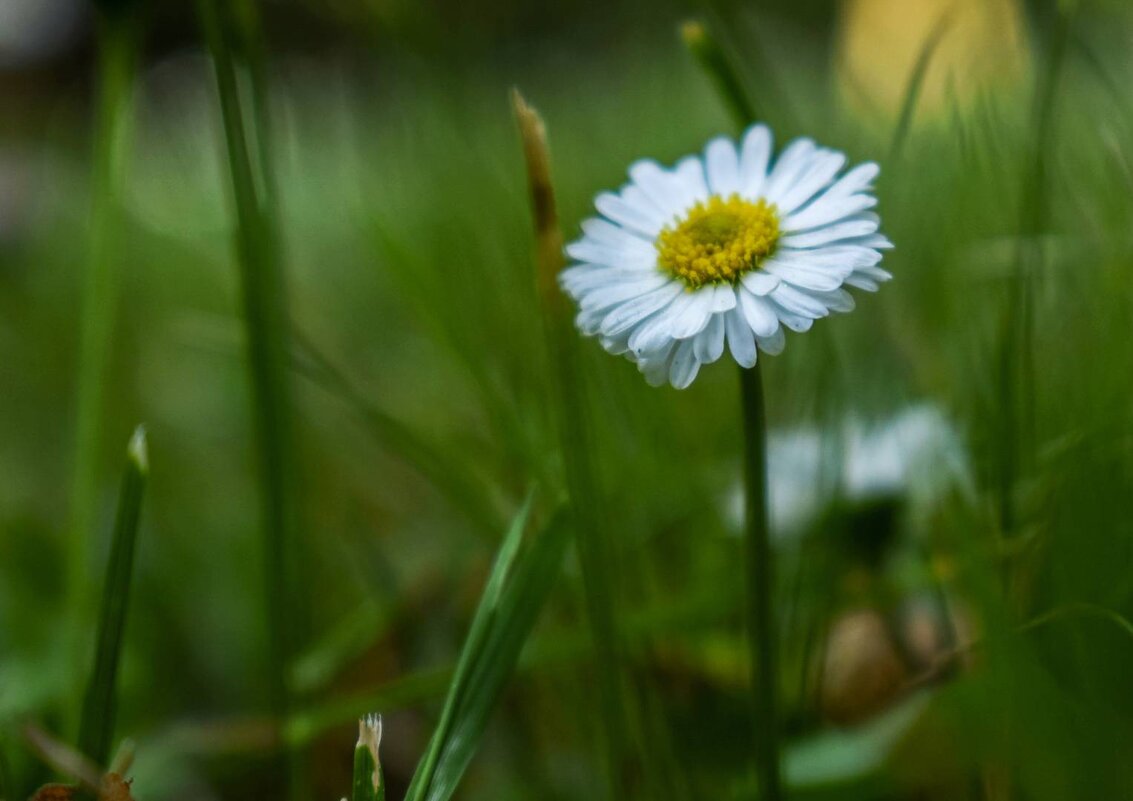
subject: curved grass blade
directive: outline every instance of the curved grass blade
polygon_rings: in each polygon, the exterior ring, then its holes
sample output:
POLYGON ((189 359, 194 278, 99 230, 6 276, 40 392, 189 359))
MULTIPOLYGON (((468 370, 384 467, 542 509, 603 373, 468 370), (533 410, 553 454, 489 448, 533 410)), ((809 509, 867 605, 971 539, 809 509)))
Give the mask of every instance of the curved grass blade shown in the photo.
POLYGON ((112 546, 104 585, 95 658, 84 702, 78 742, 79 751, 98 766, 105 767, 110 757, 116 711, 117 675, 128 607, 139 518, 148 472, 147 442, 144 428, 139 425, 130 441, 127 462, 121 490, 112 546))
POLYGON ((364 421, 376 440, 413 467, 450 500, 482 534, 496 538, 501 522, 501 516, 494 507, 488 487, 466 464, 435 445, 403 422, 380 408, 367 398, 340 369, 300 332, 294 333, 295 354, 292 361, 297 371, 353 408, 364 421))
POLYGON ((744 88, 738 72, 717 41, 710 33, 704 23, 698 20, 692 20, 681 23, 680 34, 686 47, 704 72, 714 84, 717 92, 726 105, 730 114, 735 122, 742 127, 750 124, 757 119, 757 110, 744 88))
POLYGON ((892 162, 899 158, 910 131, 916 108, 931 62, 940 44, 952 23, 952 10, 944 13, 929 33, 919 53, 909 78, 898 119, 890 145, 889 157, 892 162))
POLYGON ((407 795, 409 801, 446 801, 451 797, 474 754, 494 706, 506 683, 514 671, 521 651, 554 583, 569 537, 564 514, 556 514, 520 554, 522 538, 530 510, 530 499, 517 517, 500 550, 468 635, 437 727, 425 757, 420 764, 407 795))

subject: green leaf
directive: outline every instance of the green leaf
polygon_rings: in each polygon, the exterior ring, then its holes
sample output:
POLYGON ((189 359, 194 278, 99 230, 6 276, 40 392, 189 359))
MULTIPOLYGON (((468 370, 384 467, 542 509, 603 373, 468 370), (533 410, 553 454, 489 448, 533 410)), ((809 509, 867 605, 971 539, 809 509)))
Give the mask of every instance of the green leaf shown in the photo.
POLYGON ((116 706, 116 682, 130 593, 130 588, 140 512, 148 470, 147 442, 144 428, 139 425, 129 443, 127 463, 122 485, 112 546, 104 584, 97 644, 94 662, 84 702, 78 745, 80 752, 100 767, 105 767, 110 756, 116 706))

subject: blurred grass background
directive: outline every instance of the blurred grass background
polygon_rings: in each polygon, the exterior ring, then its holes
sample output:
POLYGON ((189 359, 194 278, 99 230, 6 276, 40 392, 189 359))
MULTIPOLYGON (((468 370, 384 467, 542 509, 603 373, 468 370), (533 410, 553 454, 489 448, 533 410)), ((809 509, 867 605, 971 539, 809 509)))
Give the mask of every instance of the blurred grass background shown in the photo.
MULTIPOLYGON (((115 259, 122 278, 102 423, 94 565, 105 564, 124 443, 140 419, 149 427, 151 471, 124 654, 118 734, 137 740, 135 796, 149 800, 259 797, 273 767, 264 674, 282 671, 299 697, 284 733, 300 746, 318 798, 339 798, 348 783, 355 718, 372 710, 386 713, 383 753, 391 793, 401 794, 422 751, 498 541, 532 483, 556 474, 557 451, 532 273, 525 179, 505 90, 517 83, 547 119, 566 236, 636 157, 672 161, 732 127, 725 107, 679 43, 677 23, 698 14, 718 33, 781 139, 801 133, 883 166, 879 189, 893 282, 847 317, 821 321, 764 366, 772 430, 770 473, 779 544, 788 778, 800 799, 1116 799, 1133 797, 1133 532, 1128 513, 1133 480, 1133 284, 1133 13, 1124 2, 1082 2, 1074 9, 1045 138, 1036 129, 1034 92, 1069 4, 879 0, 687 4, 675 2, 319 2, 264 2, 284 261, 300 348, 294 376, 308 636, 295 665, 267 665, 256 480, 229 191, 215 87, 190 3, 148 10, 123 182, 124 225, 115 259), (1025 258, 1031 326, 1007 353, 1013 412, 1004 413, 1003 327, 1018 299, 1013 276, 1025 258), (907 137, 893 145, 915 60, 946 13, 907 137), (1040 229, 1025 227, 1035 191, 1041 192, 1040 229)), ((75 0, 3 0, 0 48, 0 757, 14 799, 50 778, 19 733, 29 719, 67 735, 71 694, 88 670, 70 651, 64 569, 74 438, 79 303, 89 228, 94 38, 90 10, 75 0)), ((596 471, 618 583, 615 610, 628 639, 632 742, 644 771, 634 798, 750 798, 740 606, 736 373, 718 364, 686 392, 649 389, 632 366, 580 341, 596 471)), ((597 703, 577 566, 571 558, 458 798, 583 799, 602 792, 597 703)))

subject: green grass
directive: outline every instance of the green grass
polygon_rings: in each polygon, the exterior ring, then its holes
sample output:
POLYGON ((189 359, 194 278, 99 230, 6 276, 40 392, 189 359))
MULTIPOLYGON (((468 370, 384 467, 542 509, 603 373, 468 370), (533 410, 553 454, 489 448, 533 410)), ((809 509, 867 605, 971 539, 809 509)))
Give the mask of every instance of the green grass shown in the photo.
MULTIPOLYGON (((552 30, 429 52, 426 33, 444 26, 421 17, 383 27, 326 23, 327 47, 273 4, 262 8, 277 58, 253 81, 258 55, 247 50, 240 109, 249 179, 272 210, 279 250, 243 252, 287 268, 289 310, 259 335, 244 328, 248 310, 230 245, 237 232, 220 100, 205 63, 181 57, 145 63, 114 248, 119 302, 103 384, 102 439, 145 419, 162 456, 150 479, 121 662, 116 735, 136 738, 135 795, 140 800, 249 795, 276 782, 279 735, 305 757, 315 798, 341 798, 351 785, 357 717, 384 713, 382 761, 391 797, 403 797, 422 758, 432 756, 421 798, 582 800, 606 795, 602 685, 611 681, 588 636, 593 607, 617 620, 628 773, 640 799, 753 798, 740 528, 733 511, 741 465, 736 370, 709 366, 687 392, 649 388, 631 365, 576 337, 568 395, 548 393, 562 364, 549 362, 533 275, 527 184, 505 92, 516 83, 547 120, 562 230, 569 241, 597 191, 619 185, 634 158, 673 161, 734 124, 677 32, 686 10, 661 7, 631 26, 621 6, 598 28, 561 10, 552 30), (301 581, 312 636, 281 658, 264 619, 263 531, 263 463, 277 446, 303 481, 275 505, 303 500, 301 581), (568 547, 557 584, 522 569, 553 522, 565 458, 577 466, 611 577, 608 596, 585 590, 586 554, 568 547), (536 481, 543 487, 499 603, 511 611, 486 628, 478 615, 506 521, 536 481), (248 346, 266 348, 286 398, 248 381, 248 346), (287 402, 294 439, 262 432, 265 409, 287 402), (261 700, 295 676, 291 704, 266 716, 261 700), (559 436, 564 411, 584 421, 585 447, 559 436), (479 658, 461 656, 473 630, 479 658)), ((1133 19, 1120 3, 1080 7, 1061 47, 1036 49, 1033 71, 1016 87, 933 104, 923 86, 947 48, 920 43, 925 71, 900 77, 908 98, 883 121, 859 118, 836 99, 827 11, 767 3, 754 30, 746 13, 718 5, 739 83, 757 92, 765 64, 774 71, 773 123, 882 165, 879 190, 894 282, 763 360, 772 490, 793 477, 817 491, 798 530, 775 532, 784 778, 792 799, 982 799, 982 776, 1009 776, 1013 798, 1037 801, 1131 797, 1133 552, 1125 500, 1133 489, 1133 292, 1133 104, 1122 89, 1133 77, 1126 41, 1133 19), (832 727, 818 704, 819 662, 832 620, 848 610, 913 603, 931 621, 942 598, 980 642, 963 666, 860 727, 832 727), (844 418, 879 424, 911 404, 930 404, 952 423, 969 475, 934 494, 893 497, 892 519, 837 492, 855 443, 844 418), (785 429, 813 430, 823 443, 817 476, 805 475, 775 447, 785 429), (1025 257, 1027 307, 1018 306, 1017 274, 1025 257)), ((49 101, 3 123, 5 136, 54 170, 35 185, 38 212, 0 244, 0 798, 21 799, 51 777, 20 735, 23 721, 66 732, 88 664, 68 660, 69 477, 89 173, 85 102, 78 84, 63 82, 41 90, 49 101)), ((95 531, 107 531, 118 459, 93 460, 95 531)), ((1033 42, 1059 42, 1061 17, 1037 15, 1033 42)), ((252 297, 275 305, 274 289, 252 297)))

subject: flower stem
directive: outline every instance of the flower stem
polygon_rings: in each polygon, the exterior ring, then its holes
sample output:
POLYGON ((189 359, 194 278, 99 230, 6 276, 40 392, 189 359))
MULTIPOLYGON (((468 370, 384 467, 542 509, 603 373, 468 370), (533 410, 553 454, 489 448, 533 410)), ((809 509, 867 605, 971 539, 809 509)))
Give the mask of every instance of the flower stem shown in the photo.
POLYGON ((752 369, 740 369, 741 397, 744 425, 745 556, 746 600, 745 618, 751 651, 754 724, 754 741, 761 801, 779 801, 782 797, 780 771, 777 701, 778 666, 773 600, 774 584, 773 557, 769 533, 767 494, 765 413, 760 364, 756 364, 752 369))

